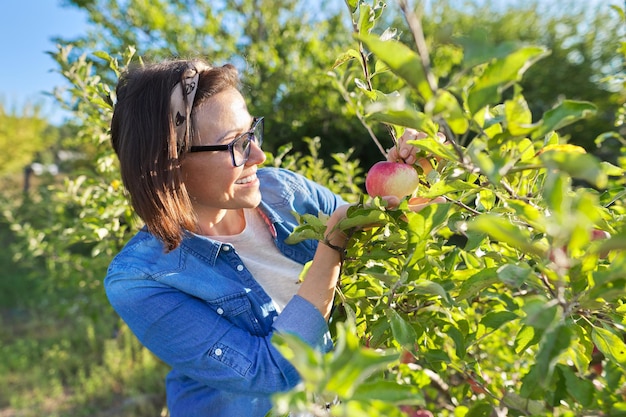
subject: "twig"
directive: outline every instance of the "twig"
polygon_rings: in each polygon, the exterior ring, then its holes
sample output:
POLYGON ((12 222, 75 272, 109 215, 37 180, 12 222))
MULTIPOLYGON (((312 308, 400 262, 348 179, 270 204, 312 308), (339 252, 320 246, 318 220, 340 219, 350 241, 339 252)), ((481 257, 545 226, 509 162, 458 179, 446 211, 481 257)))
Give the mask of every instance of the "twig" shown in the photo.
MULTIPOLYGON (((359 53, 362 63, 363 72, 364 78, 367 84, 368 91, 373 91, 373 87, 370 76, 368 62, 368 58, 363 46, 363 42, 359 41, 359 53)), ((387 153, 370 127, 366 123, 362 116, 357 111, 357 116, 362 124, 367 130, 373 140, 385 158, 387 157, 387 153)), ((397 146, 398 142, 394 132, 391 126, 385 125, 391 138, 394 145, 397 146)), ((354 20, 352 21, 353 27, 353 31, 357 34, 359 34, 359 29, 356 22, 354 20)))
POLYGON ((426 79, 430 89, 434 94, 437 89, 437 84, 434 76, 431 70, 428 48, 426 43, 420 18, 417 15, 409 6, 407 0, 399 0, 399 5, 404 15, 408 25, 412 33, 418 52, 426 79))

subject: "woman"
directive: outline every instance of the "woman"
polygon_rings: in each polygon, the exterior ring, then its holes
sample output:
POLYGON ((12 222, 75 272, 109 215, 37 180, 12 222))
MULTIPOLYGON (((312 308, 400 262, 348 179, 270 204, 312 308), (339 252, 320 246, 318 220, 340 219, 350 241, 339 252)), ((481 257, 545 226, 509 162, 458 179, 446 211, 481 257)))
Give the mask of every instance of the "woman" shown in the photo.
MULTIPOLYGON (((293 333, 309 344, 326 352, 332 347, 327 324, 340 271, 342 253, 348 239, 334 227, 345 215, 348 205, 331 191, 288 170, 258 167, 266 160, 262 149, 264 118, 251 117, 238 87, 238 74, 230 64, 216 68, 196 60, 168 62, 132 69, 122 75, 117 88, 117 101, 111 125, 112 144, 120 160, 122 177, 133 206, 146 225, 112 261, 104 284, 112 306, 144 345, 172 368, 166 379, 167 403, 171 416, 265 416, 271 407, 271 394, 291 389, 300 381, 297 371, 271 344, 273 332, 293 333), (330 216, 323 244, 307 241, 291 246, 283 242, 298 224, 292 212, 317 214, 322 211, 330 216), (304 263, 313 260, 303 279, 298 280, 304 263)), ((399 152, 406 157, 412 147, 407 146, 399 152)))

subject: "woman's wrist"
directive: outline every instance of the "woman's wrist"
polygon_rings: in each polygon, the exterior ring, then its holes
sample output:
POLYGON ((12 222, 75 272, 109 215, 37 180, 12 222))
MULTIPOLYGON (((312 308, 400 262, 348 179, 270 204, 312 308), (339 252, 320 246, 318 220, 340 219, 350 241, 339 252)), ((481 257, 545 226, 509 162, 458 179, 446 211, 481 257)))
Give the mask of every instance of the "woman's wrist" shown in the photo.
POLYGON ((326 246, 340 253, 343 259, 345 255, 347 245, 349 238, 338 226, 339 222, 346 217, 346 213, 349 205, 340 206, 340 207, 335 210, 329 219, 326 228, 323 239, 319 241, 326 246))
POLYGON ((346 249, 345 243, 342 245, 338 245, 330 241, 328 237, 327 236, 320 242, 332 249, 336 251, 342 255, 345 255, 346 249))
POLYGON ((325 245, 341 254, 343 258, 345 255, 348 238, 346 234, 342 231, 334 227, 329 226, 321 242, 325 245))

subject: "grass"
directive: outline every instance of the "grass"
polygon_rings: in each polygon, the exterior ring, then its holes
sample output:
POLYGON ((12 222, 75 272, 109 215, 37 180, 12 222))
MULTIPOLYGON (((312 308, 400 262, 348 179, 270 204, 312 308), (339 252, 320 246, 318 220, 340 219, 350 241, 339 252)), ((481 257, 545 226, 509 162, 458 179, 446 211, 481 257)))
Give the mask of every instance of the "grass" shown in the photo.
MULTIPOLYGON (((69 282, 68 277, 58 277, 45 262, 27 264, 15 261, 13 249, 19 238, 14 235, 6 223, 0 223, 0 239, 6 246, 0 253, 0 354, 0 417, 69 417, 96 416, 135 417, 168 415, 164 408, 164 378, 167 367, 141 346, 129 330, 119 320, 111 308, 103 302, 102 285, 79 288, 65 287, 55 290, 55 281, 62 278, 69 282), (54 308, 66 305, 79 306, 73 310, 54 308), (90 312, 83 309, 86 304, 91 306, 90 312), (86 299, 79 303, 76 298, 86 299)), ((104 276, 102 271, 92 276, 104 276)), ((68 273, 67 268, 61 270, 68 273)))

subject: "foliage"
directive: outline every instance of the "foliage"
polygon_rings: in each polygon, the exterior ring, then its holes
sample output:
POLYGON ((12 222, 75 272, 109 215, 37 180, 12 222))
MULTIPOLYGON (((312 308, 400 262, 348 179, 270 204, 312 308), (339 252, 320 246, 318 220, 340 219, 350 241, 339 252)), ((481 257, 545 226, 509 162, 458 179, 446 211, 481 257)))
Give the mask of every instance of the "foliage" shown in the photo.
MULTIPOLYGON (((288 337, 276 342, 302 373, 305 382, 292 393, 275 397, 278 411, 308 411, 324 415, 399 415, 419 407, 441 415, 622 415, 626 410, 626 303, 626 241, 624 169, 626 162, 623 146, 617 166, 602 161, 569 142, 558 131, 592 114, 597 108, 591 103, 563 99, 535 120, 519 85, 526 70, 550 52, 541 47, 527 46, 477 62, 461 77, 450 76, 446 85, 440 85, 421 31, 421 22, 404 1, 400 3, 415 40, 415 52, 387 28, 380 37, 374 34, 384 7, 379 1, 374 6, 350 1, 355 25, 355 46, 337 59, 337 79, 345 79, 344 93, 365 124, 384 122, 398 132, 409 126, 427 133, 429 137, 414 143, 431 156, 435 169, 425 174, 417 195, 428 198, 444 195, 448 203, 431 205, 417 213, 410 211, 407 200, 393 210, 376 198, 354 206, 342 228, 353 235, 344 266, 339 301, 333 317, 339 350, 317 357, 288 337), (391 72, 403 84, 397 91, 378 91, 376 81, 381 74, 391 72), (346 375, 346 385, 335 385, 333 375, 346 375), (341 359, 346 356, 359 358, 354 368, 341 359), (319 411, 331 398, 337 401, 328 411, 319 411), (442 143, 436 132, 445 131, 448 142, 442 143), (398 361, 388 360, 393 351, 402 356, 398 361), (467 135, 474 137, 467 145, 460 144, 467 135), (394 414, 389 411, 389 404, 397 405, 394 414), (371 372, 384 364, 382 372, 371 372)), ((316 231, 316 219, 304 219, 293 240, 316 231)))
POLYGON ((14 112, 8 113, 0 102, 0 149, 5 150, 0 155, 0 178, 5 178, 16 173, 21 173, 31 162, 38 162, 48 165, 56 162, 51 158, 46 158, 43 152, 56 141, 56 132, 48 124, 42 114, 39 106, 25 106, 21 113, 14 112))
MULTIPOLYGON (((469 2, 453 0, 429 2, 423 21, 424 31, 434 64, 433 70, 444 84, 451 76, 463 76, 464 71, 493 56, 502 56, 525 44, 542 45, 551 52, 540 63, 529 68, 520 83, 532 114, 538 118, 562 98, 591 101, 598 107, 597 114, 560 130, 561 135, 569 137, 570 142, 584 147, 608 160, 619 148, 608 150, 595 148, 593 138, 604 132, 614 119, 615 110, 623 101, 611 86, 601 82, 601 78, 620 69, 622 58, 614 53, 619 39, 625 35, 625 27, 604 1, 593 4, 567 0, 548 2, 538 1, 508 2, 509 7, 497 7, 497 2, 469 2), (450 68, 454 69, 453 74, 448 73, 450 68)), ((411 31, 400 34, 402 42, 411 44, 411 31)), ((392 23, 396 27, 401 27, 397 19, 392 23)))
MULTIPOLYGON (((174 0, 150 2, 143 0, 100 0, 88 2, 73 0, 68 2, 87 12, 94 25, 93 32, 78 39, 60 40, 60 45, 73 46, 71 51, 55 51, 54 56, 65 55, 70 62, 94 51, 105 51, 112 56, 120 56, 130 44, 146 62, 179 57, 201 57, 218 66, 228 62, 234 64, 242 74, 245 94, 251 114, 266 115, 266 138, 263 146, 272 153, 285 143, 292 143, 295 151, 304 152, 308 148, 299 138, 321 136, 325 144, 322 155, 328 163, 332 163, 331 153, 342 152, 355 145, 355 137, 363 133, 362 127, 350 117, 345 117, 345 108, 330 79, 319 75, 320 69, 330 69, 335 56, 349 39, 341 15, 331 1, 308 3, 295 0, 257 0, 210 2, 199 0, 174 0)), ((116 74, 106 71, 106 61, 94 60, 98 73, 112 84, 116 74)), ((355 150, 357 159, 368 149, 356 145, 355 150)), ((66 93, 59 91, 61 97, 68 101, 66 93)))
MULTIPOLYGON (((268 115, 266 149, 275 153, 282 144, 293 143, 294 150, 304 152, 308 148, 298 138, 319 136, 324 144, 321 155, 328 164, 333 162, 330 154, 354 147, 354 156, 368 166, 380 159, 379 149, 369 146, 370 134, 388 138, 385 128, 377 124, 370 125, 372 132, 365 130, 354 116, 357 109, 343 104, 332 78, 319 76, 332 67, 333 61, 349 40, 348 20, 341 11, 343 1, 302 2, 297 0, 261 1, 256 0, 212 2, 197 0, 170 0, 157 2, 106 0, 83 1, 69 0, 68 3, 86 11, 94 29, 87 35, 74 39, 58 40, 61 45, 73 45, 71 60, 99 49, 117 57, 131 44, 146 61, 173 57, 204 56, 216 65, 233 62, 243 74, 246 95, 252 113, 268 115)), ((433 69, 442 80, 448 80, 451 69, 459 77, 491 53, 505 53, 523 42, 546 46, 552 51, 541 65, 533 66, 521 82, 533 115, 541 114, 551 108, 559 96, 592 101, 600 108, 597 115, 565 129, 562 134, 569 135, 568 129, 576 129, 575 142, 591 152, 595 151, 592 138, 603 132, 620 100, 599 81, 602 77, 616 68, 613 38, 624 31, 619 22, 599 9, 594 11, 587 4, 569 0, 561 0, 548 7, 545 2, 509 1, 507 7, 498 7, 497 2, 450 0, 426 3, 424 28, 435 65, 433 69), (588 24, 595 30, 585 30, 588 24)), ((411 32, 394 7, 389 7, 381 18, 390 22, 404 42, 410 41, 411 32)), ((380 74, 377 83, 387 91, 394 91, 396 79, 380 74)), ((107 63, 95 60, 99 74, 112 80, 115 74, 104 72, 107 63)), ((618 150, 600 154, 608 160, 618 150)))

